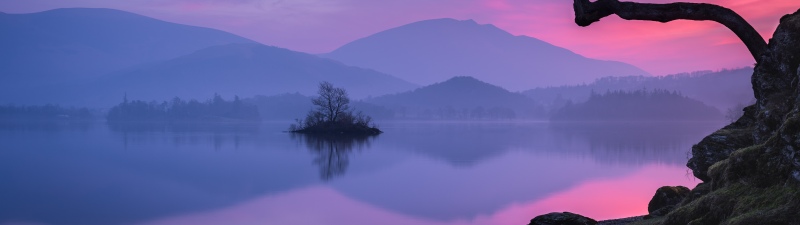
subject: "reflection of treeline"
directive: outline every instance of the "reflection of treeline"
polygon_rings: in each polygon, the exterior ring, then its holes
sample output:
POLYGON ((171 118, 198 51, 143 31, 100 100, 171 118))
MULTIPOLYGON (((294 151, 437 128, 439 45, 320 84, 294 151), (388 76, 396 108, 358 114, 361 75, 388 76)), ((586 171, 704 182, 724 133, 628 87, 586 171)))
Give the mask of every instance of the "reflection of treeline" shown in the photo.
POLYGON ((71 107, 67 108, 56 105, 48 104, 41 106, 18 106, 14 105, 0 106, 0 119, 9 120, 87 120, 93 117, 89 109, 85 108, 79 108, 71 107))
POLYGON ((186 101, 176 97, 170 101, 166 101, 159 103, 154 101, 148 102, 138 100, 128 101, 127 97, 120 104, 113 107, 108 111, 107 120, 110 121, 218 121, 235 120, 256 121, 260 120, 258 109, 255 106, 243 103, 237 95, 232 101, 226 101, 219 95, 215 94, 213 98, 202 102, 193 99, 186 101))
POLYGON ((584 103, 576 104, 568 103, 550 119, 557 121, 700 121, 719 120, 723 117, 718 110, 699 101, 686 97, 675 91, 659 90, 648 91, 643 89, 632 91, 611 91, 604 94, 591 93, 589 99, 584 103))

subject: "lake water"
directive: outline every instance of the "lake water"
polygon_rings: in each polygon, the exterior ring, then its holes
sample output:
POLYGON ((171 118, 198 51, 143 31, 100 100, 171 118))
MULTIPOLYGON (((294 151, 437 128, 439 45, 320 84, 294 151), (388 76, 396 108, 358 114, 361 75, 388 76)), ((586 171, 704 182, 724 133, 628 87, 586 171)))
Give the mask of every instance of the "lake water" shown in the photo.
POLYGON ((684 166, 691 146, 708 134, 721 127, 722 123, 574 124, 554 124, 539 122, 500 123, 388 122, 380 124, 385 133, 373 138, 337 140, 284 133, 289 123, 193 125, 111 125, 99 123, 0 123, 0 224, 305 224, 315 225, 402 224, 448 225, 463 224, 526 224, 533 216, 554 211, 571 211, 599 219, 646 215, 648 202, 658 187, 666 185, 694 186, 698 182, 684 166))

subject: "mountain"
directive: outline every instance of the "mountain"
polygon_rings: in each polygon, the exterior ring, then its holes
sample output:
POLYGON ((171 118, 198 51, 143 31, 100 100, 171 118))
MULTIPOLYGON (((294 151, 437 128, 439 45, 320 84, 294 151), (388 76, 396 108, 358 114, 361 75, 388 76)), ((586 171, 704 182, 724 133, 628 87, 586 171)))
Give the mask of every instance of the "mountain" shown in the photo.
POLYGON ((320 81, 328 81, 347 90, 351 98, 356 99, 399 92, 414 89, 416 85, 391 76, 371 70, 348 66, 336 61, 308 54, 260 44, 229 44, 206 48, 191 54, 158 63, 145 65, 106 75, 101 79, 71 90, 71 94, 83 94, 80 98, 63 99, 59 102, 67 101, 74 102, 78 99, 77 105, 109 105, 118 103, 125 94, 131 99, 154 100, 166 100, 176 96, 185 99, 205 99, 215 93, 225 96, 237 95, 242 96, 267 95, 298 92, 305 95, 315 95, 320 81))
POLYGON ((648 75, 648 73, 634 66, 620 62, 596 60, 584 57, 568 50, 531 37, 523 36, 515 36, 492 25, 480 25, 471 20, 462 21, 451 19, 436 19, 422 21, 387 30, 352 42, 322 56, 337 60, 346 64, 378 70, 412 82, 424 85, 456 76, 471 76, 514 91, 519 91, 533 88, 589 82, 597 78, 605 76, 648 75))
POLYGON ((398 118, 445 119, 500 119, 523 118, 535 118, 541 116, 543 111, 540 105, 534 101, 520 94, 511 92, 495 85, 489 84, 472 77, 454 77, 446 81, 419 88, 412 91, 382 96, 365 100, 366 102, 385 107, 395 111, 398 118))
MULTIPOLYGON (((27 14, 10 14, 0 13, 0 48, 3 52, 0 56, 0 96, 8 96, 23 91, 28 92, 32 89, 43 85, 56 84, 78 80, 95 78, 106 73, 141 64, 166 60, 190 53, 211 46, 234 43, 256 43, 250 40, 218 30, 171 23, 119 10, 91 8, 67 8, 27 14)), ((0 102, 7 102, 8 99, 0 98, 0 102)))

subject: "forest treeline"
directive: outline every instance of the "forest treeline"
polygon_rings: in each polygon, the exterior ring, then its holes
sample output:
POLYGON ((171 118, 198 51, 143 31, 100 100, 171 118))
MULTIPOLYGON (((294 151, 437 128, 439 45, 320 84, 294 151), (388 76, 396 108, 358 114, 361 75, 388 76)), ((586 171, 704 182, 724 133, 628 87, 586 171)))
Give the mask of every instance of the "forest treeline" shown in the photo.
POLYGON ((195 100, 183 100, 177 97, 169 101, 164 101, 160 103, 153 101, 149 102, 138 100, 129 101, 126 96, 121 103, 109 109, 107 116, 107 121, 113 122, 130 121, 231 121, 260 121, 260 115, 257 107, 253 105, 244 103, 237 95, 232 101, 227 101, 217 94, 212 98, 202 102, 195 100))
POLYGON ((88 108, 64 107, 58 105, 48 104, 47 105, 37 106, 22 106, 12 105, 0 106, 0 119, 5 120, 88 120, 93 118, 93 113, 88 108))
POLYGON ((661 89, 651 90, 642 89, 631 91, 611 91, 601 94, 592 92, 586 102, 577 104, 569 102, 550 118, 554 121, 718 121, 724 118, 718 110, 699 101, 687 97, 676 91, 670 91, 661 89))
POLYGON ((633 91, 645 88, 650 89, 660 89, 677 91, 688 97, 701 101, 722 111, 731 110, 741 110, 740 105, 752 102, 753 96, 751 81, 752 68, 741 68, 739 69, 724 69, 717 71, 699 71, 688 73, 682 73, 663 76, 638 76, 608 77, 600 78, 588 84, 570 85, 554 87, 537 88, 521 92, 525 95, 544 105, 551 114, 555 113, 569 101, 575 103, 587 101, 592 92, 603 92, 616 90, 633 91))

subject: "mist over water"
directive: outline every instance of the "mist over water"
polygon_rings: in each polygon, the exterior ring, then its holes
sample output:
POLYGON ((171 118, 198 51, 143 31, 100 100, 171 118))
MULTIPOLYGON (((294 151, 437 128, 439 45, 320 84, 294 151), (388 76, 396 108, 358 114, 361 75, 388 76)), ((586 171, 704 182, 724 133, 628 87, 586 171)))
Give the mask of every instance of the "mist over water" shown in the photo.
POLYGON ((288 123, 153 124, 59 123, 3 122, 0 126, 0 217, 0 224, 17 222, 53 224, 201 224, 228 223, 284 224, 373 224, 376 220, 395 224, 517 224, 533 215, 554 211, 573 211, 600 219, 646 214, 646 203, 656 188, 665 185, 693 186, 697 181, 686 175, 684 164, 691 145, 719 127, 720 123, 554 123, 530 122, 382 122, 381 128, 385 133, 373 138, 327 138, 285 133, 288 123))
POLYGON ((92 8, 65 8, 25 14, 0 14, 0 50, 0 111, 0 225, 15 224, 330 224, 475 225, 520 224, 544 213, 570 211, 601 220, 644 215, 654 190, 664 185, 692 187, 698 183, 685 166, 691 146, 729 121, 743 116, 742 108, 754 102, 751 81, 752 68, 694 72, 655 77, 628 63, 589 58, 533 37, 518 36, 490 24, 481 24, 473 20, 429 19, 392 28, 355 40, 327 54, 312 54, 263 43, 220 30, 179 24, 114 9, 92 8))

